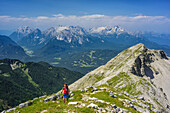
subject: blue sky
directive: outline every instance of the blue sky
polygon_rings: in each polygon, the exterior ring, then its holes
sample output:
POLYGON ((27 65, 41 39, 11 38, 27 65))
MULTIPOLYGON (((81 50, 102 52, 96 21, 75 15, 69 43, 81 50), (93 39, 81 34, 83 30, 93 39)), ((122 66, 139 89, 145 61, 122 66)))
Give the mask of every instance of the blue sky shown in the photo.
POLYGON ((11 30, 15 29, 20 26, 40 27, 43 29, 50 27, 47 25, 53 25, 55 26, 61 24, 67 25, 79 25, 84 27, 93 27, 108 25, 113 25, 117 23, 128 29, 133 30, 153 31, 157 32, 159 31, 158 26, 161 30, 160 32, 170 33, 167 29, 169 29, 170 23, 170 0, 0 0, 0 30, 11 30), (92 20, 88 20, 84 18, 79 18, 89 16, 91 15, 101 15, 96 18, 89 18, 92 20), (37 17, 49 17, 43 20, 37 17), (143 26, 142 24, 135 26, 138 22, 143 22, 143 26), (55 24, 49 22, 53 19, 55 24), (55 21, 54 19, 54 15, 58 15, 56 18, 55 21), (137 17, 134 22, 134 17, 137 17), (121 19, 114 19, 118 17, 121 19), (69 23, 68 20, 72 20, 69 23), (63 19, 61 20, 61 15, 63 19), (87 24, 89 21, 89 26, 87 24), (97 22, 94 20, 97 19, 97 22), (77 24, 75 21, 78 21, 77 24), (60 16, 59 20, 58 18, 60 16), (122 21, 117 21, 120 20, 122 21))

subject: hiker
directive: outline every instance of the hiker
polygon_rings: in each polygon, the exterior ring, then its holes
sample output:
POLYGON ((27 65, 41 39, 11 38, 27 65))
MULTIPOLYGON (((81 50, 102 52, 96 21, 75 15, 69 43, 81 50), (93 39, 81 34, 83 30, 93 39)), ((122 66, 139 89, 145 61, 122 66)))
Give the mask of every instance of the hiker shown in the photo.
POLYGON ((64 88, 62 89, 63 99, 64 104, 65 102, 65 98, 67 98, 67 102, 68 104, 69 93, 70 91, 67 84, 64 84, 64 88))

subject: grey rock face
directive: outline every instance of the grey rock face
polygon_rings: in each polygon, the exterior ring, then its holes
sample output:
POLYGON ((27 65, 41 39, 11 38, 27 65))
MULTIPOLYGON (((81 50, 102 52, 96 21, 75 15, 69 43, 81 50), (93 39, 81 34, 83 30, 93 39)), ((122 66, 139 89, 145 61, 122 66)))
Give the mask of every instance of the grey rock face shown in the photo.
POLYGON ((155 55, 150 53, 145 53, 140 55, 136 58, 135 62, 132 67, 131 72, 132 73, 139 76, 144 77, 142 76, 147 76, 151 78, 152 80, 154 78, 152 68, 151 70, 150 63, 154 61, 155 60, 151 57, 155 55))
POLYGON ((165 53, 164 51, 160 50, 159 53, 161 58, 164 59, 168 59, 168 58, 165 53))

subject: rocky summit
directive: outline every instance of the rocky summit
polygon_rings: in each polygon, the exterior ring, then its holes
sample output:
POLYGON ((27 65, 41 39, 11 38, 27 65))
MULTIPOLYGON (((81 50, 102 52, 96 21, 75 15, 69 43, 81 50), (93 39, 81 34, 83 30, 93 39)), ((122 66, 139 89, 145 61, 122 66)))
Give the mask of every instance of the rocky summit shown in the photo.
POLYGON ((170 60, 162 50, 155 50, 146 48, 144 44, 140 43, 123 51, 104 65, 87 74, 83 77, 71 85, 70 87, 72 90, 83 89, 89 86, 93 86, 96 87, 100 86, 105 85, 108 87, 110 87, 115 90, 121 94, 127 94, 124 92, 127 92, 134 100, 135 98, 136 97, 140 97, 144 98, 145 102, 149 102, 154 108, 159 110, 161 111, 165 111, 169 110, 170 95, 170 91, 168 88, 170 85, 169 80, 170 82, 170 60))
MULTIPOLYGON (((91 113, 96 112, 100 113, 104 112, 117 113, 150 113, 166 113, 170 112, 169 106, 170 98, 170 92, 168 89, 170 77, 170 58, 161 50, 155 50, 146 48, 144 44, 140 43, 123 51, 104 65, 99 67, 93 71, 92 71, 74 83, 69 86, 71 91, 70 96, 69 103, 63 103, 61 98, 63 96, 59 93, 48 96, 38 97, 32 100, 20 104, 17 107, 6 110, 10 112, 19 112, 24 113, 31 112, 35 113, 36 112, 40 113, 49 112, 83 112, 91 113)), ((3 111, 5 113, 7 111, 3 111)))

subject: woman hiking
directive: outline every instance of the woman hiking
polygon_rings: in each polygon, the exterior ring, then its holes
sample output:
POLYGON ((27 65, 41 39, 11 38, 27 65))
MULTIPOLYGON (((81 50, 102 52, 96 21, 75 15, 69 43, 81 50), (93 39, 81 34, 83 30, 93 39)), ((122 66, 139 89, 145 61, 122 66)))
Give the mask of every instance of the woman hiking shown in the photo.
POLYGON ((68 104, 69 93, 70 91, 67 84, 64 84, 64 88, 62 89, 63 99, 64 104, 65 102, 65 98, 67 98, 67 102, 68 104))

